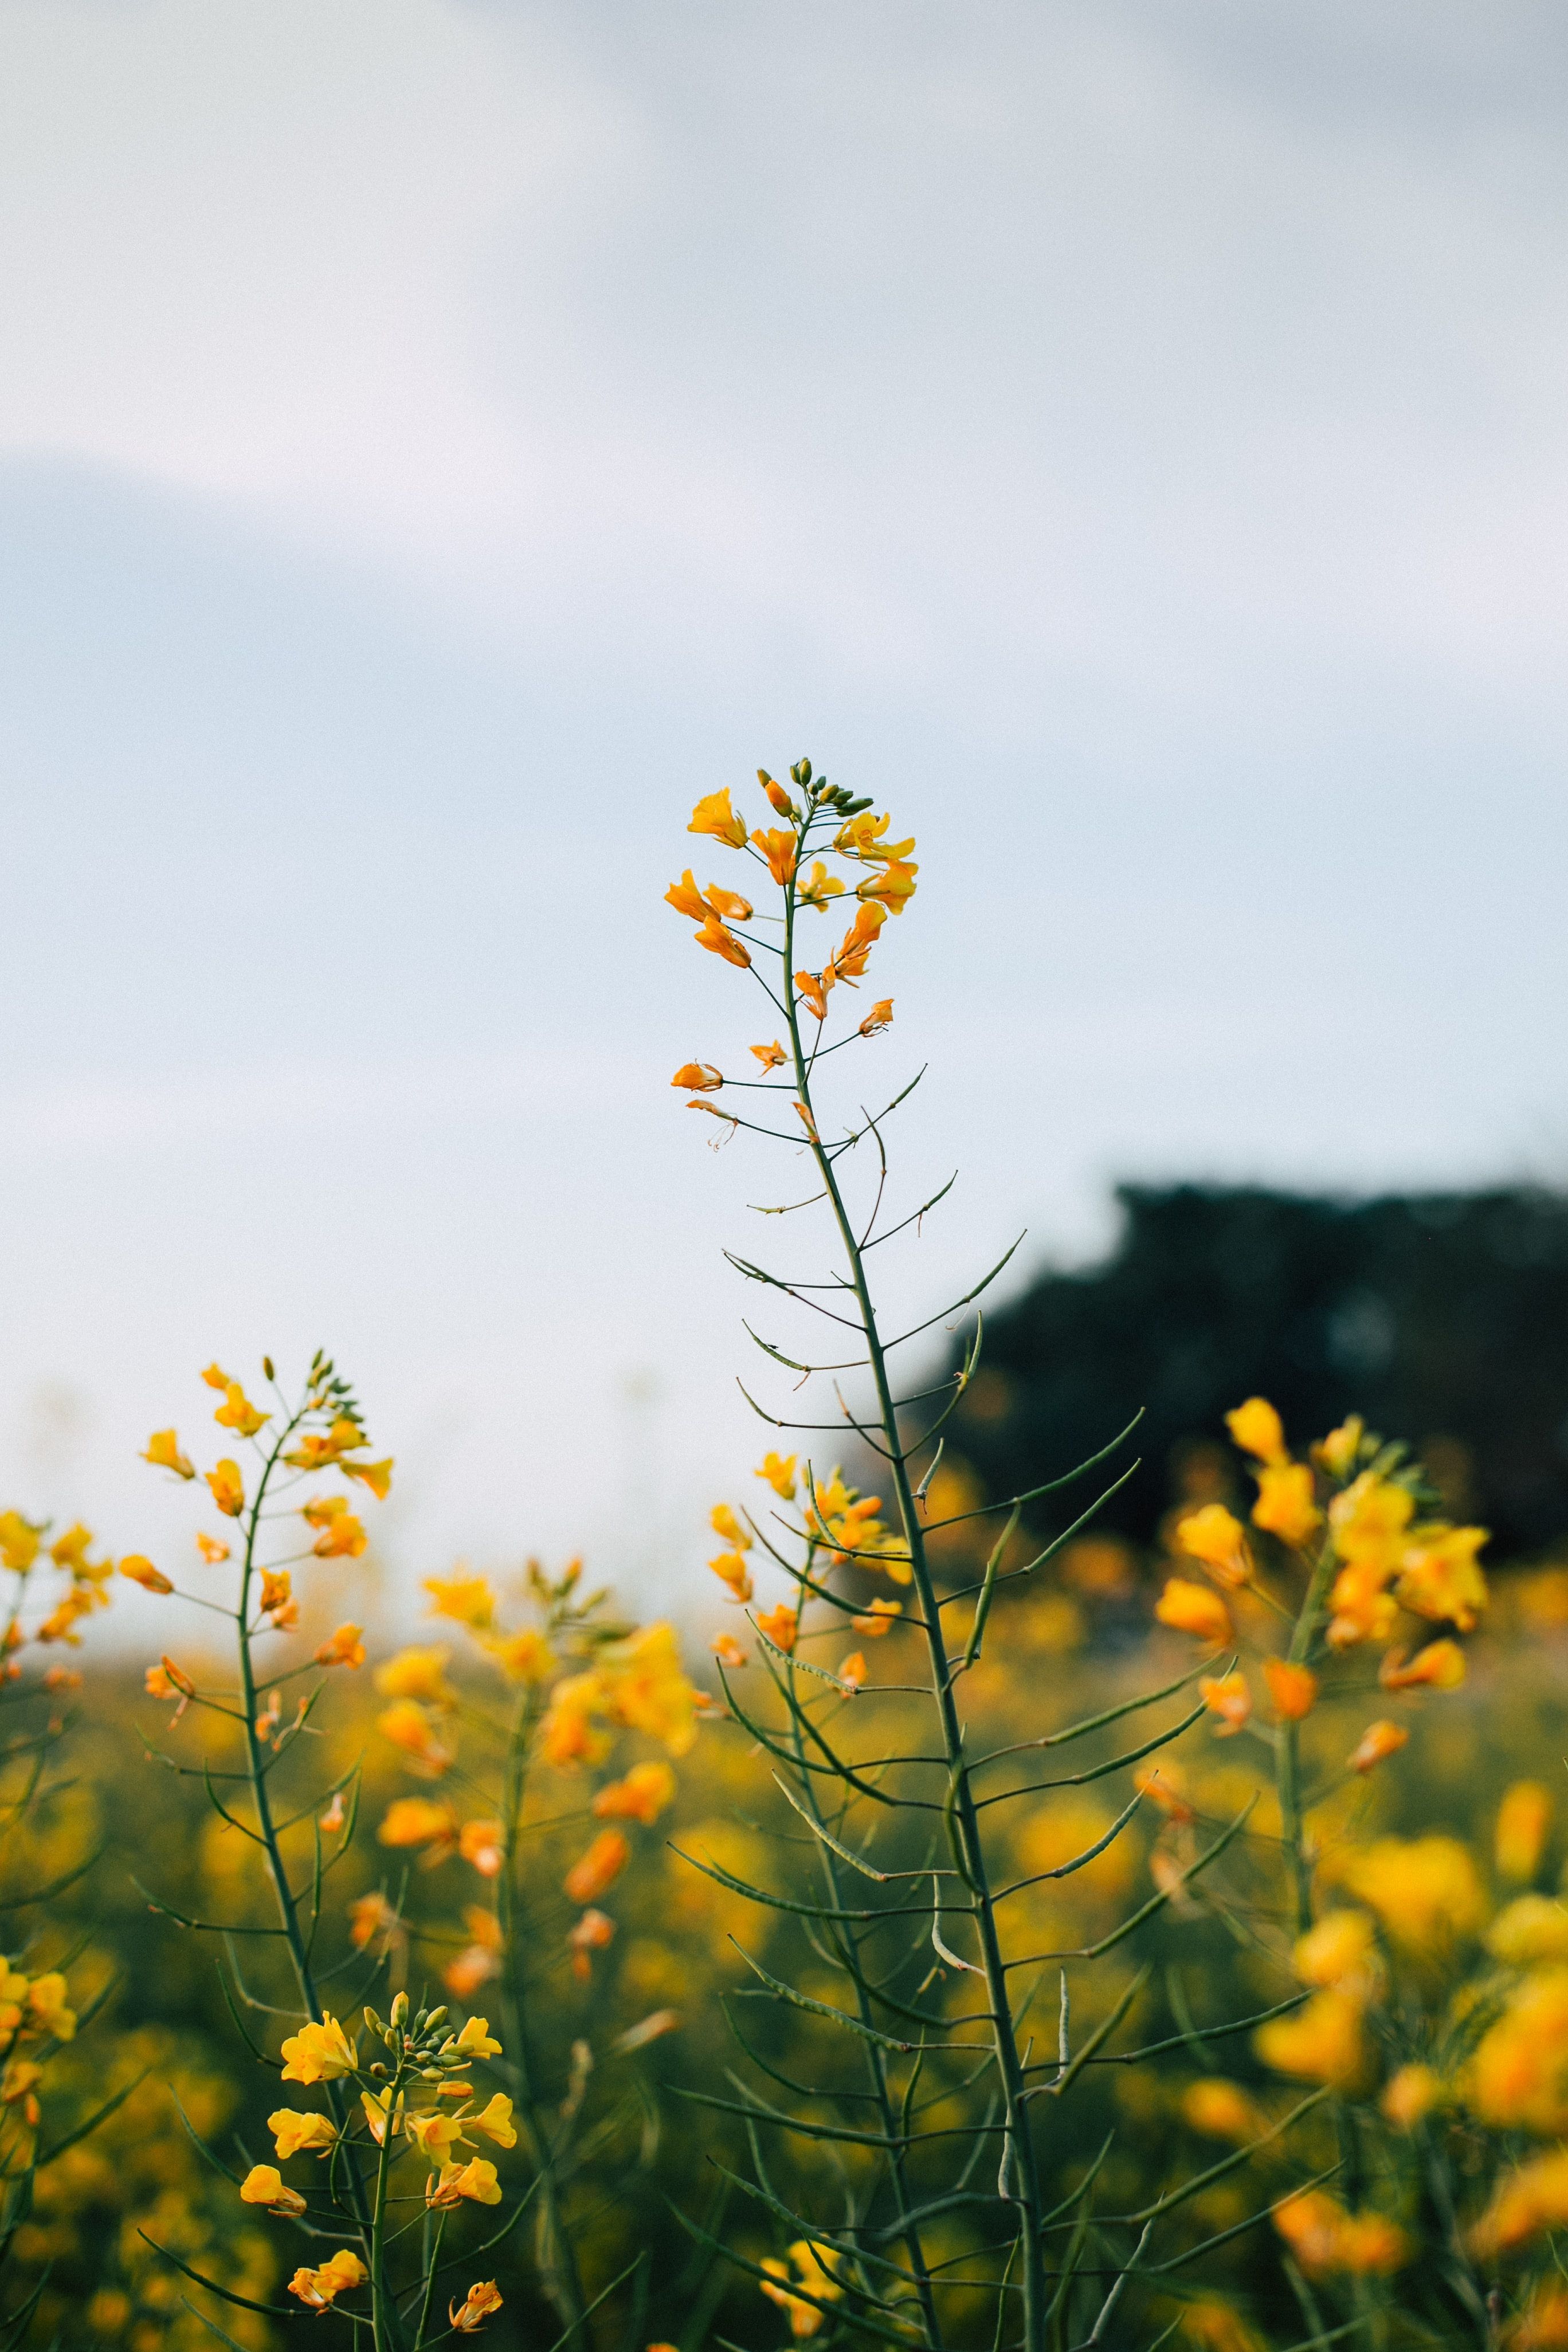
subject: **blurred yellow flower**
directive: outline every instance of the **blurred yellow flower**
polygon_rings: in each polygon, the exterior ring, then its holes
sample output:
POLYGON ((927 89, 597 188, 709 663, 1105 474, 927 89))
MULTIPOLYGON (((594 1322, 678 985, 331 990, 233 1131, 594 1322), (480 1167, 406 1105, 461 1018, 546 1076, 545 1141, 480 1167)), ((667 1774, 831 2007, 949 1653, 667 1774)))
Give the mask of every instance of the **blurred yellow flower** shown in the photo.
POLYGON ((751 1549, 752 1537, 728 1504, 721 1502, 712 1507, 709 1520, 714 1532, 734 1549, 742 1551, 751 1549))
POLYGON ((833 2274, 841 2258, 833 2251, 803 2240, 790 2246, 788 2264, 774 2258, 764 2258, 760 2266, 768 2275, 760 2284, 763 2294, 787 2314, 793 2337, 798 2340, 813 2337, 820 2331, 827 2314, 817 2305, 840 2300, 844 2290, 833 2274))
POLYGON ((353 1513, 344 1510, 331 1517, 312 1545, 313 1555, 323 1559, 361 1557, 367 1548, 368 1537, 363 1523, 353 1513))
POLYGON ((1348 1768, 1360 1774, 1365 1775, 1408 1742, 1409 1732, 1387 1719, 1378 1719, 1368 1726, 1347 1760, 1348 1768))
POLYGON ((119 1565, 121 1574, 154 1594, 166 1594, 174 1591, 173 1581, 142 1555, 132 1554, 121 1559, 119 1565))
POLYGON ((1242 1525, 1226 1507, 1214 1502, 1186 1514, 1177 1524, 1173 1539, 1175 1549, 1200 1561, 1226 1584, 1238 1588, 1246 1583, 1254 1570, 1242 1525))
POLYGON ((1304 1548, 1321 1524, 1323 1517, 1315 1501, 1311 1470, 1305 1465, 1290 1463, 1261 1468, 1258 1474, 1259 1491, 1251 1514, 1254 1524, 1295 1549, 1304 1548))
POLYGON ((307 2209, 305 2197, 285 2185, 276 2166, 253 2166, 238 2189, 241 2201, 263 2207, 279 2215, 293 2216, 303 2214, 307 2209))
POLYGON ((1447 1690, 1458 1687, 1465 1681, 1467 1667, 1465 1654, 1455 1641, 1445 1638, 1424 1647, 1407 1664, 1403 1649, 1387 1653, 1381 1664, 1378 1677, 1383 1686, 1394 1691, 1421 1686, 1447 1690))
POLYGON ((355 1669, 364 1662, 365 1654, 363 1639, 363 1629, 352 1622, 340 1625, 315 1653, 315 1663, 324 1666, 344 1665, 355 1669))
POLYGON ((289 2283, 289 2291, 318 2313, 329 2307, 338 2294, 364 2284, 370 2274, 360 2258, 348 2249, 339 2251, 316 2269, 298 2268, 289 2283))
POLYGON ((1485 2259, 1512 2250, 1543 2230, 1558 2228, 1568 2222, 1568 2149, 1559 2149, 1528 2161, 1500 2181, 1488 2208, 1469 2234, 1472 2250, 1485 2259))
POLYGON ((771 1611, 758 1612, 753 1621, 759 1633, 775 1648, 787 1654, 793 1651, 798 1632, 798 1611, 784 1602, 779 1602, 771 1611))
POLYGON ((494 2281, 477 2283, 471 2285, 462 2304, 449 2303, 448 2312, 449 2325, 455 2332, 474 2332, 488 2316, 502 2306, 503 2299, 494 2281))
POLYGON ((1404 1553, 1396 1591, 1400 1604, 1415 1613, 1435 1620, 1450 1620, 1462 1633, 1471 1630, 1488 1602, 1488 1587, 1476 1556, 1489 1538, 1489 1530, 1473 1527, 1452 1528, 1436 1524, 1413 1529, 1409 1547, 1404 1553))
POLYGON ((837 1672, 839 1683, 852 1692, 858 1692, 866 1681, 868 1671, 867 1663, 862 1653, 856 1651, 846 1656, 840 1663, 837 1672))
POLYGON ((1307 1667, 1284 1659, 1270 1657, 1263 1662, 1263 1673, 1276 1713, 1284 1721, 1302 1720, 1315 1705, 1319 1692, 1318 1677, 1307 1667))
POLYGON ((1289 2247, 1300 2269, 1313 2278, 1341 2270, 1358 2274, 1391 2274, 1407 2264, 1415 2250, 1405 2231, 1386 2217, 1368 2210, 1352 2216, 1324 2189, 1300 2190, 1274 2209, 1274 2226, 1289 2247))
POLYGON ((1252 1698, 1245 1674, 1238 1669, 1220 1677, 1202 1677, 1199 1682, 1199 1694, 1206 1708, 1220 1718, 1220 1737, 1233 1735, 1244 1727, 1252 1711, 1252 1698))
POLYGON ((211 1388, 220 1391, 226 1391, 231 1384, 230 1375, 214 1360, 200 1375, 204 1382, 211 1388))
POLYGON ((1392 1570, 1373 1559, 1351 1562, 1342 1569, 1331 1591, 1330 1604, 1332 1612, 1328 1629, 1329 1644, 1338 1651, 1368 1639, 1386 1640, 1393 1632, 1397 1614, 1397 1604, 1386 1587, 1392 1570))
POLYGON ((226 1516, 237 1518, 246 1507, 243 1482, 237 1465, 226 1457, 205 1478, 218 1509, 226 1516))
POLYGON ((1195 2132, 1242 2146, 1259 2137, 1267 2127, 1267 2120, 1249 2094, 1228 2078, 1210 2077, 1193 2081, 1183 2094, 1181 2110, 1184 2121, 1195 2132))
POLYGON ((1266 1399, 1256 1395, 1224 1416, 1226 1426, 1236 1445, 1268 1465, 1282 1465, 1289 1460, 1281 1419, 1276 1408, 1266 1399))
POLYGON ((747 1652, 730 1633, 721 1632, 714 1636, 710 1644, 711 1651, 721 1665, 732 1671, 745 1666, 748 1662, 747 1652))
POLYGON ((736 848, 744 847, 747 838, 745 821, 731 810, 730 788, 724 788, 700 799, 694 809, 687 831, 695 834, 713 836, 736 848))
POLYGON ((196 1547, 204 1561, 208 1565, 216 1565, 227 1559, 231 1554, 231 1547, 227 1542, 198 1532, 195 1538, 196 1547))
POLYGON ((617 1830, 600 1831, 562 1881, 566 1895, 575 1904, 587 1906, 605 1893, 628 1862, 631 1849, 626 1836, 617 1830))
POLYGON ((775 1451, 769 1451, 753 1475, 769 1485, 773 1491, 784 1500, 793 1499, 796 1486, 796 1455, 783 1456, 775 1451))
POLYGON ((1495 1829, 1495 1860, 1500 1875, 1520 1883, 1531 1879, 1539 1868, 1553 1818, 1553 1801, 1549 1789, 1540 1781, 1525 1780, 1510 1784, 1500 1802, 1495 1829))
POLYGON ((1223 1600, 1209 1588, 1175 1577, 1168 1579, 1153 1612, 1158 1620, 1171 1628, 1193 1634, 1215 1647, 1229 1642, 1232 1637, 1231 1617, 1223 1600))
POLYGON ((493 1621, 496 1599, 484 1578, 460 1576, 450 1579, 425 1579, 422 1589, 431 1596, 430 1615, 448 1618, 477 1632, 488 1631, 493 1621))
POLYGON ((239 1383, 231 1382, 226 1385, 225 1404, 216 1409, 214 1418, 220 1425, 232 1429, 240 1436, 254 1436, 271 1416, 257 1411, 250 1403, 239 1383))
POLYGON ((1511 1994, 1502 2013, 1480 2038, 1472 2055, 1467 2077, 1468 2102, 1481 2121, 1500 2128, 1523 2128, 1544 2137, 1568 2132, 1568 1966, 1548 1966, 1525 1978, 1511 1994))
POLYGON ((1330 1502, 1329 1519, 1336 1549, 1341 1559, 1392 1576, 1399 1566, 1415 1504, 1407 1488, 1376 1477, 1367 1471, 1330 1502))
POLYGON ((1537 1893, 1524 1893, 1515 1897, 1494 1919, 1486 1935, 1487 1948, 1509 1967, 1527 1967, 1548 1961, 1568 1961, 1568 1907, 1554 1898, 1537 1893))
POLYGON ((416 1700, 401 1698, 376 1717, 376 1727, 383 1737, 410 1756, 431 1773, 439 1774, 447 1770, 455 1760, 455 1751, 437 1735, 436 1726, 424 1706, 416 1700))
POLYGON ((614 1921, 597 1908, 590 1907, 584 1911, 568 1934, 566 1941, 572 1955, 573 1976, 584 1984, 592 1979, 592 1953, 608 1947, 616 1933, 614 1921))
POLYGON ((867 1613, 854 1615, 850 1621, 854 1630, 863 1636, 874 1639, 880 1638, 889 1633, 897 1620, 903 1612, 904 1603, 876 1597, 869 1601, 867 1613))
POLYGON ((1361 2075, 1364 2063, 1362 2003, 1352 1994, 1336 1986, 1316 1992, 1299 2011, 1266 2021, 1257 2029, 1253 2043, 1261 2061, 1275 2072, 1297 2078, 1326 2084, 1343 2083, 1361 2075))
POLYGON ((635 1820, 650 1826, 675 1798, 677 1780, 668 1764, 658 1759, 635 1764, 622 1780, 601 1788, 593 1801, 593 1813, 601 1818, 635 1820))
POLYGON ((735 1602, 742 1604, 751 1600, 754 1587, 742 1554, 738 1551, 727 1551, 714 1557, 708 1562, 712 1571, 727 1588, 735 1602))
POLYGON ((498 1819, 476 1818, 463 1823, 458 1837, 458 1854, 484 1877, 498 1876, 504 1864, 504 1824, 498 1819))
POLYGON ((388 1697, 415 1699, 442 1707, 455 1703, 456 1694, 444 1674, 451 1654, 445 1646, 406 1648, 374 1669, 374 1679, 376 1688, 388 1697))
POLYGON ((339 2132, 329 2116, 284 2108, 274 2112, 268 2119, 268 2126, 274 2135, 278 2158, 282 2162, 301 2151, 325 2158, 336 2144, 339 2132))
POLYGON ((1292 1947, 1292 1967, 1301 1982, 1317 1987, 1344 1986, 1365 1992, 1375 1983, 1377 1969, 1375 1924, 1370 1913, 1362 1910, 1338 1909, 1326 1913, 1292 1947))
POLYGON ((280 2046, 285 2063, 281 2071, 281 2080, 309 2084, 336 2080, 354 2071, 357 2062, 357 2049, 336 2019, 325 2012, 321 2022, 306 2022, 295 2035, 284 2039, 280 2046))
POLYGON ((458 1827, 451 1807, 419 1796, 396 1799, 389 1807, 377 1832, 379 1843, 395 1848, 426 1846, 438 1843, 447 1846, 456 1846, 458 1827))
POLYGON ((1338 1864, 1338 1875, 1349 1892, 1376 1913, 1388 1935, 1414 1954, 1430 1953, 1456 1938, 1477 1934, 1486 1922, 1488 1905, 1475 1861, 1468 1847, 1455 1838, 1436 1834, 1407 1840, 1389 1836, 1352 1851, 1338 1864))
POLYGON ((1441 2080, 1432 2067, 1414 2063, 1402 2065, 1388 2080, 1379 2102, 1383 2115, 1398 2131, 1412 2132, 1442 2097, 1441 2080))
POLYGON ((530 1685, 542 1684, 554 1672, 557 1662, 545 1636, 535 1628, 522 1628, 510 1634, 493 1637, 484 1644, 488 1652, 512 1680, 530 1685))
POLYGON ((345 1476, 363 1485, 379 1500, 384 1500, 390 1489, 394 1461, 389 1457, 379 1462, 364 1463, 343 1460, 338 1465, 345 1476))
POLYGON ((171 1429, 153 1433, 142 1458, 153 1465, 168 1469, 184 1480, 193 1480, 196 1473, 189 1459, 179 1450, 176 1430, 171 1429))

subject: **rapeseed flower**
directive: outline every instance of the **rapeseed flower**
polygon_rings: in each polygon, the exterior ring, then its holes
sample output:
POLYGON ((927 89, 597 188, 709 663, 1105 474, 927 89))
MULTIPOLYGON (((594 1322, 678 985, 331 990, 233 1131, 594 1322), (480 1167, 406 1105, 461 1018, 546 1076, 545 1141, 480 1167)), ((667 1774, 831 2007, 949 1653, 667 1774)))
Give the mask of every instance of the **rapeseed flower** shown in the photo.
POLYGON ((617 1877, 630 1858, 630 1845, 622 1832, 607 1829, 598 1833, 580 1858, 566 1874, 562 1885, 572 1902, 584 1906, 595 1901, 617 1877))
POLYGON ((277 2156, 281 2162, 302 2151, 323 2157, 329 2154, 337 2143, 338 2132, 330 2116, 317 2113, 303 2112, 284 2108, 274 2112, 268 2119, 268 2127, 274 2134, 277 2156))
POLYGON ((196 1475, 194 1466, 179 1447, 176 1430, 171 1429, 153 1433, 142 1458, 153 1466, 168 1469, 183 1480, 193 1480, 196 1475))
POLYGON ((337 2080, 353 2072, 357 2065, 357 2047, 336 2019, 325 2012, 321 2021, 306 2022, 295 2035, 285 2038, 280 2047, 285 2063, 280 2079, 308 2084, 337 2080))
POLYGON ((502 2307, 503 2299, 494 2281, 477 2283, 471 2285, 462 2304, 451 2303, 448 2308, 449 2324, 455 2332, 474 2332, 489 2315, 502 2307))
POLYGON ((251 2168, 239 2189, 241 2201, 261 2207, 281 2216, 302 2215, 308 2208, 305 2198, 284 2183, 276 2166, 258 2165, 251 2168))
POLYGON ((1181 1632, 1190 1633, 1213 1646, 1219 1646, 1232 1640, 1233 1627, 1225 1601, 1207 1588, 1181 1578, 1168 1578, 1153 1612, 1158 1621, 1181 1632))
POLYGON ((1554 1806, 1550 1790, 1541 1781, 1521 1780, 1510 1785, 1500 1801, 1495 1828, 1495 1860, 1500 1875, 1519 1882, 1531 1880, 1538 1870, 1552 1825, 1554 1806))
POLYGON ((370 2274, 361 2258, 348 2249, 342 2249, 315 2269, 300 2267, 289 2282, 289 2290, 308 2306, 320 2312, 328 2308, 339 2294, 365 2284, 370 2274))

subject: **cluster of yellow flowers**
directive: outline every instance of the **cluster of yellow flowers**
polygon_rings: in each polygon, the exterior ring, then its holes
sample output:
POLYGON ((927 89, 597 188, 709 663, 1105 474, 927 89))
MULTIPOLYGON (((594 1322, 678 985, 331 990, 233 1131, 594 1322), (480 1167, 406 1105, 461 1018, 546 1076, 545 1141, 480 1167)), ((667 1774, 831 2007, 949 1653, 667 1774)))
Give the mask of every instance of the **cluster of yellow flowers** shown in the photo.
MULTIPOLYGON (((15 1681, 23 1671, 16 1654, 27 1643, 80 1644, 79 1621, 109 1604, 108 1582, 116 1566, 111 1558, 91 1559, 94 1535, 79 1521, 49 1541, 48 1522, 34 1523, 14 1509, 0 1513, 0 1565, 16 1578, 6 1608, 0 1645, 5 1678, 15 1681)), ((57 1666, 45 1673, 49 1688, 72 1687, 77 1679, 70 1670, 57 1666)), ((121 1562, 121 1571, 136 1581, 146 1563, 132 1554, 121 1562)))
MULTIPOLYGON (((907 1585, 912 1578, 907 1545, 877 1514, 883 1508, 880 1496, 861 1495, 836 1466, 825 1482, 807 1471, 803 1484, 797 1477, 797 1456, 768 1452, 754 1474, 784 1503, 801 1501, 798 1520, 779 1516, 782 1528, 805 1550, 802 1589, 814 1583, 818 1567, 857 1566, 883 1572, 898 1584, 907 1585)), ((751 1604, 755 1593, 747 1558, 761 1535, 754 1519, 722 1502, 713 1507, 709 1522, 726 1548, 708 1563, 736 1605, 751 1604)), ((800 1601, 753 1612, 752 1622, 775 1651, 793 1654, 800 1635, 800 1601)), ((903 1602, 875 1597, 849 1620, 856 1632, 872 1640, 888 1634, 903 1612, 903 1602)), ((721 1667, 733 1672, 749 1663, 746 1649, 731 1633, 721 1632, 710 1645, 721 1667)), ((868 1674, 863 1654, 854 1651, 839 1663, 836 1676, 845 1688, 858 1689, 868 1674)))

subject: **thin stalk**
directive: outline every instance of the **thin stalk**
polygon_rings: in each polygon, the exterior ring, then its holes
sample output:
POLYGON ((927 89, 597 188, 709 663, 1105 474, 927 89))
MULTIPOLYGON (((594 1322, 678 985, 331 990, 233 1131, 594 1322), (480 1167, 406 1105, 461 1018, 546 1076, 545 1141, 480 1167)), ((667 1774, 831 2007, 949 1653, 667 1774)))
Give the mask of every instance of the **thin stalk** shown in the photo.
MULTIPOLYGON (((1290 1865, 1298 1935, 1308 1933, 1314 1922, 1313 1872, 1306 1835, 1301 1792, 1300 1723, 1289 1719, 1278 1727, 1275 1741, 1277 1790, 1280 1808, 1283 1842, 1290 1865)), ((1290 1664, 1305 1665, 1311 1650, 1334 1560, 1331 1544, 1325 1539, 1294 1624, 1287 1659, 1290 1664)))

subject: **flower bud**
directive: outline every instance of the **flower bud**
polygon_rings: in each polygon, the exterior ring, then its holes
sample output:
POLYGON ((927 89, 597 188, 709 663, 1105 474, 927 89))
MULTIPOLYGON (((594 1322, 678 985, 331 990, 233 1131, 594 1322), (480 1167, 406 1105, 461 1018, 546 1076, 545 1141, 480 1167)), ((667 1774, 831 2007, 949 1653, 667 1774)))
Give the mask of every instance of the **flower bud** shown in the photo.
POLYGON ((273 1360, 268 1355, 264 1355, 262 1361, 262 1366, 264 1376, 269 1382, 275 1379, 275 1372, 273 1360))
POLYGON ((808 758, 805 758, 791 766, 792 780, 804 788, 811 785, 812 776, 812 763, 808 758))
POLYGON ((395 2028, 402 2028, 408 2017, 410 2005, 407 1991, 399 1991, 392 2003, 390 2013, 390 2023, 395 2028))
POLYGON ((428 2012, 425 2021, 426 2030, 433 2032, 446 2022, 449 2011, 445 2004, 428 2012))
POLYGON ((368 2030, 379 2037, 385 2032, 382 2021, 374 2007, 366 2005, 363 2011, 364 2022, 368 2030))

